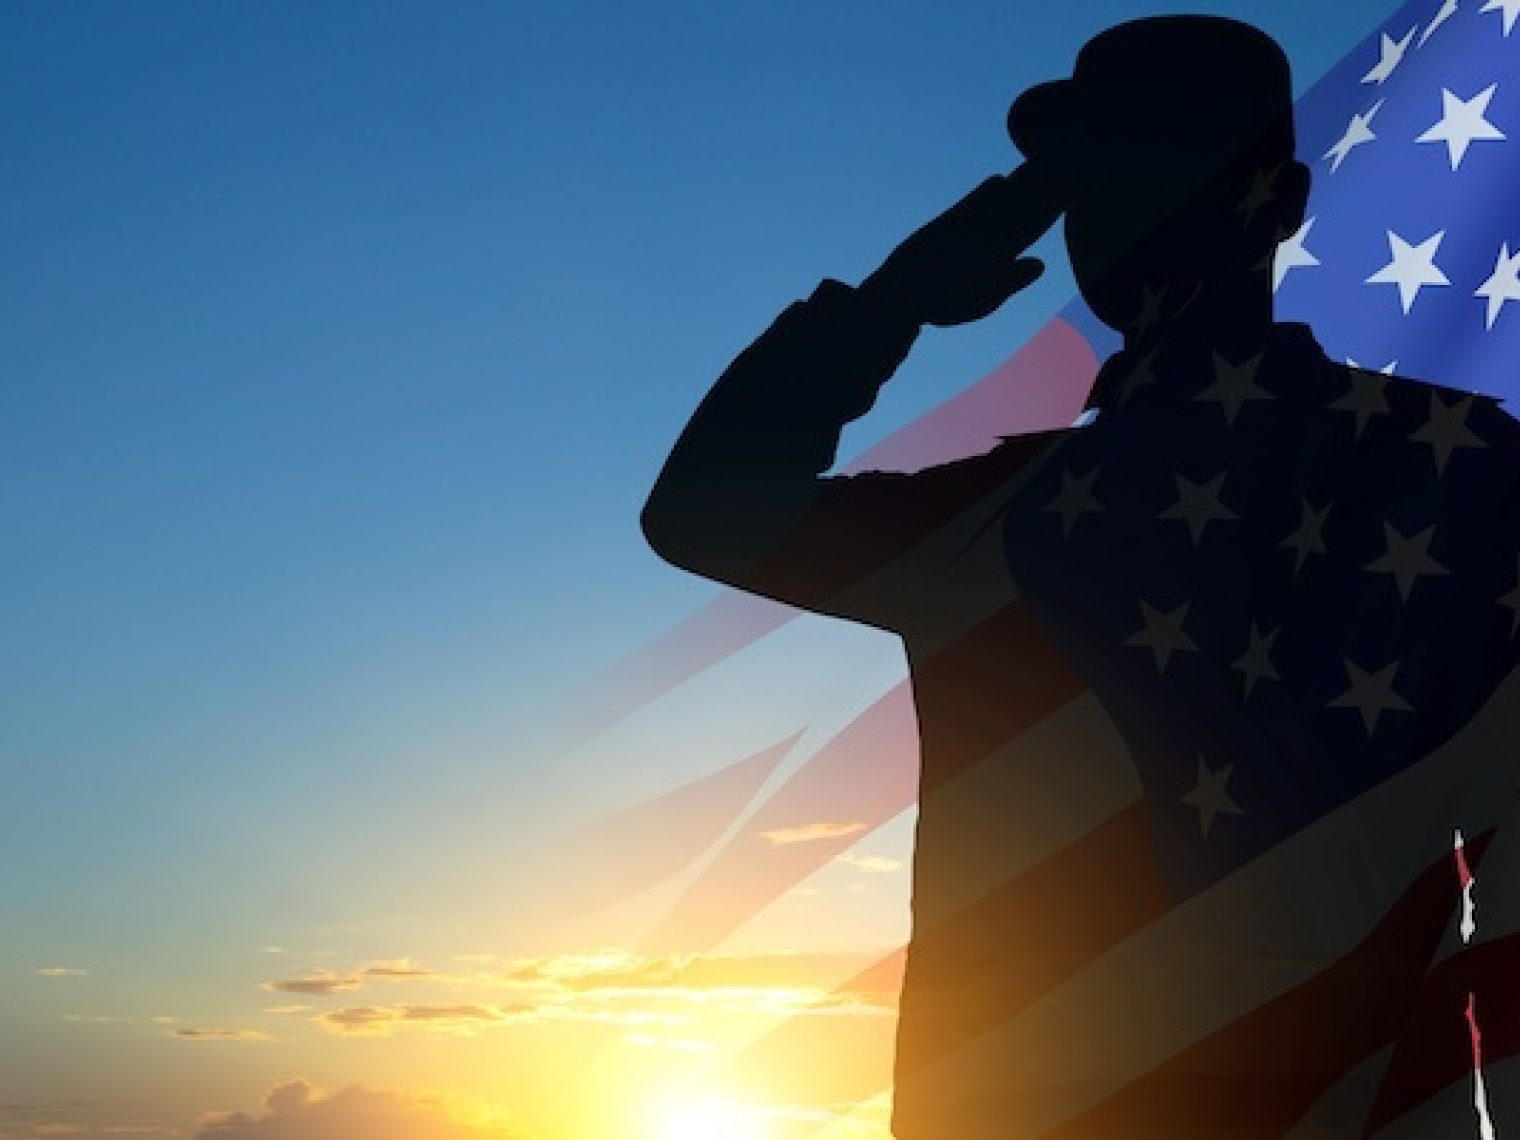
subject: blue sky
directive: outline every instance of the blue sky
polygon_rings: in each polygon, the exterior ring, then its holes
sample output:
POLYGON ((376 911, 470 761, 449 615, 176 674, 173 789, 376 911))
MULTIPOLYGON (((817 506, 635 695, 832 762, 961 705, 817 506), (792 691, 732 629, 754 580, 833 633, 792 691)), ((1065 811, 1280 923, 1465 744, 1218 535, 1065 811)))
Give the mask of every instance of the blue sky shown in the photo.
MULTIPOLYGON (((1001 129, 1007 101, 1027 85, 1066 73, 1082 41, 1121 18, 1186 9, 1252 18, 1284 41, 1302 89, 1396 7, 1387 0, 1243 2, 565 4, 489 3, 132 3, 12 0, 0 12, 0 138, 8 175, 1 184, 0 528, 0 746, 9 776, 0 812, 0 877, 9 928, 0 964, 13 977, 55 960, 139 959, 132 992, 166 990, 172 963, 205 982, 217 953, 324 927, 415 931, 448 917, 466 927, 543 822, 534 804, 566 776, 533 747, 547 702, 713 595, 646 552, 636 511, 677 430, 719 369, 786 304, 827 275, 858 281, 905 234, 1015 156, 1001 129)), ((930 335, 849 446, 858 447, 949 395, 999 362, 1072 295, 1056 246, 1049 275, 1009 310, 972 329, 930 335)), ((48 1009, 10 994, 42 1041, 48 1009)))

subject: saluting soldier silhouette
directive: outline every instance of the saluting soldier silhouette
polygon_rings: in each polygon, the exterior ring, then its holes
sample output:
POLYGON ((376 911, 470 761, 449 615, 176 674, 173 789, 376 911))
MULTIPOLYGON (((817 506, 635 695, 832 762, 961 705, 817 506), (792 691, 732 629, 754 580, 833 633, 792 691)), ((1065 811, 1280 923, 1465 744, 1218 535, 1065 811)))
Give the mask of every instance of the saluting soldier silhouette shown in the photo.
MULTIPOLYGON (((1472 1055, 1462 1008, 1431 994, 1440 960, 1460 950, 1451 832, 1464 827, 1472 861, 1514 792, 1513 764, 1496 761, 1520 731, 1520 703, 1507 678, 1517 662, 1520 429, 1492 399, 1365 371, 1328 360, 1307 326, 1274 322, 1271 262, 1278 243, 1302 226, 1311 175, 1295 158, 1289 62, 1269 36, 1239 21, 1169 16, 1119 25, 1082 48, 1071 77, 1034 87, 1012 103, 1007 129, 1026 161, 988 180, 904 242, 857 288, 832 279, 786 310, 721 376, 677 441, 642 515, 651 546, 673 564, 741 589, 894 632, 904 640, 918 714, 922 760, 908 957, 898 1027, 893 1130, 903 1140, 1041 1137, 1050 1140, 1217 1140, 1283 1136, 1313 1120, 1315 1140, 1360 1137, 1428 1097, 1426 1065, 1460 1078, 1472 1055), (1125 338, 1098 374, 1081 426, 1008 438, 988 453, 917 472, 828 476, 844 424, 866 413, 925 325, 952 327, 985 317, 1041 273, 1025 249, 1062 216, 1074 277, 1091 311, 1125 338), (1351 1072, 1362 1084, 1327 1110, 1322 1098, 1351 1072)), ((1510 990, 1472 978, 1478 1016, 1504 1017, 1510 990)))

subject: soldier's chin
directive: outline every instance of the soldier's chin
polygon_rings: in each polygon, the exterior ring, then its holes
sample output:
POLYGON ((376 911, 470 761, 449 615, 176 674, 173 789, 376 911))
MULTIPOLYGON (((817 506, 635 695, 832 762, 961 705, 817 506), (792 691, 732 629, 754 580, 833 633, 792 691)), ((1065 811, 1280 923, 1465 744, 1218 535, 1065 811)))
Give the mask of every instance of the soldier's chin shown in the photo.
POLYGON ((1144 284, 1137 279, 1104 278, 1099 280, 1078 281, 1079 291, 1089 308, 1097 319, 1117 332, 1129 334, 1137 331, 1137 324, 1142 312, 1140 304, 1144 296, 1144 284))

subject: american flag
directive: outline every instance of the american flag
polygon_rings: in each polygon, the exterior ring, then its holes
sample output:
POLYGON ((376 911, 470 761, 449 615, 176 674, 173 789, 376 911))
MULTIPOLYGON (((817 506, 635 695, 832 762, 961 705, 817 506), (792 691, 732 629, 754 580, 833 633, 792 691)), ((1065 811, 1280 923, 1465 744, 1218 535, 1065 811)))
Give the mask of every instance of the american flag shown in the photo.
POLYGON ((1509 363, 1520 357, 1520 220, 1510 205, 1520 181, 1520 0, 1448 0, 1406 6, 1331 72, 1301 105, 1298 120, 1301 153, 1314 167, 1316 186, 1308 220, 1277 257, 1279 312, 1287 318, 1311 321, 1331 352, 1369 366, 1509 399, 1520 389, 1520 377, 1509 363))
MULTIPOLYGON (((1239 630, 1208 616, 1229 600, 1181 588, 1083 600, 1093 642, 1132 678, 1206 687, 1167 698, 1205 708, 1224 684, 1240 709, 1297 692, 1324 727, 1291 786, 1275 786, 1224 726, 1208 741, 1164 742, 1173 765, 1137 775, 1123 744, 1094 737, 1093 697, 1056 664, 1040 693, 999 724, 999 794, 1017 795, 1021 756, 1063 756, 1063 784, 1026 772, 1043 799, 1042 819, 991 867, 969 870, 942 905, 945 930, 964 930, 988 904, 1028 906, 1063 962, 1032 978, 1018 1012, 965 1030, 939 1056, 940 1080, 998 1083, 1011 1058, 1046 1094, 1009 1125, 1009 1136, 1085 1138, 1183 1098, 1191 1105, 1178 1121, 1206 1136, 1477 1136, 1469 1024, 1482 1029, 1484 1075, 1498 1105, 1520 1098, 1520 1015, 1491 999, 1520 989, 1520 830, 1508 753, 1520 730, 1520 682, 1511 676, 1479 710, 1460 703, 1477 674, 1506 668, 1520 621, 1520 527, 1501 525, 1516 496, 1498 416, 1462 393, 1514 394, 1520 338, 1520 106, 1520 0, 1419 0, 1396 13, 1299 102, 1299 154, 1316 176, 1307 222, 1280 249, 1273 272, 1280 318, 1306 320, 1332 356, 1364 365, 1343 390, 1306 392, 1322 430, 1391 460, 1337 486, 1337 496, 1369 494, 1399 479, 1421 489, 1357 536, 1335 535, 1336 502, 1307 485, 1277 486, 1269 503, 1224 451, 1209 470, 1159 471, 1151 484, 1108 488, 1084 457, 1080 433, 1032 487, 1053 544, 1092 541, 1097 562, 1126 512, 1215 560, 1199 580, 1247 594, 1253 611, 1239 630), (1072 1027, 1103 1024, 1183 948, 1203 945, 1210 958, 1191 964, 1205 1001, 1135 1013, 1141 1031, 1083 1036, 1072 1027), (1405 967, 1408 1002, 1392 1019, 1369 1020, 1355 980, 1391 961, 1405 967), (1445 630, 1459 651, 1432 662, 1401 655, 1406 644, 1431 645, 1445 630), (1258 1062, 1279 1072, 1272 1083, 1206 1082, 1258 1062), (1379 378, 1386 370, 1447 387, 1415 398, 1379 378), (1494 519, 1493 529, 1430 530, 1437 514, 1494 519), (1315 912, 1284 920, 1304 884, 1314 884, 1315 912), (1475 933, 1456 898, 1463 884, 1476 904, 1475 933), (1207 679, 1184 668, 1192 656, 1217 662, 1207 679), (1445 907, 1455 916, 1438 930, 1421 921, 1445 907), (1336 587, 1315 595, 1303 587, 1314 575, 1336 587), (1467 840, 1455 862, 1448 853, 1457 827, 1467 840), (1378 450, 1378 432, 1405 448, 1378 450), (1155 878, 1134 890, 1141 865, 1155 878), (1115 899, 1116 873, 1132 888, 1115 899)), ((754 832, 832 817, 882 824, 914 804, 917 750, 909 691, 897 685, 777 783, 777 766, 796 738, 737 763, 680 801, 680 814, 720 808, 744 828, 711 853, 711 827, 677 853, 666 843, 649 874, 708 859, 654 940, 684 949, 713 944, 860 836, 776 849, 744 841, 754 832)), ((913 468, 984 449, 998 438, 1069 422, 1114 338, 1076 303, 1002 369, 850 466, 913 468)), ((587 701, 585 732, 598 731, 790 620, 785 607, 730 595, 612 674, 587 701)), ((1195 411, 1243 423, 1275 401, 1253 398, 1247 362, 1207 361, 1220 395, 1195 411)), ((670 800, 622 818, 623 833, 674 834, 670 800)), ((989 789, 970 774, 933 794, 984 803, 989 789)))

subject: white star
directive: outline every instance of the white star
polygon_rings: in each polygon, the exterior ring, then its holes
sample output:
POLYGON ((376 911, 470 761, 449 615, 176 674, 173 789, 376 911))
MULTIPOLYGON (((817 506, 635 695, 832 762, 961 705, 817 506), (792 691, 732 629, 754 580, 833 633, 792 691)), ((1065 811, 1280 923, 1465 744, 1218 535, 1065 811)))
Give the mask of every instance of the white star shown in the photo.
POLYGON ((1441 26, 1457 13, 1459 7, 1458 0, 1444 0, 1443 5, 1420 38, 1418 46, 1422 47, 1441 26))
POLYGON ((1429 555, 1429 546, 1436 528, 1432 526, 1417 535, 1405 536, 1385 520, 1386 553, 1363 568, 1368 572, 1389 574, 1396 580, 1402 600, 1407 601, 1419 577, 1444 575, 1450 572, 1429 555))
POLYGON ((1159 350, 1152 349, 1136 361, 1129 374, 1119 386, 1117 390, 1118 407, 1122 409, 1134 393, 1141 388, 1157 384, 1159 380, 1151 366, 1159 350))
POLYGON ((1308 499, 1304 498, 1302 502, 1300 527, 1283 542, 1283 546, 1296 551, 1295 578, 1300 571, 1310 553, 1326 554, 1323 529, 1334 503, 1328 503, 1322 508, 1314 508, 1308 499))
POLYGON ((1158 672, 1164 673, 1173 653, 1180 651, 1196 651, 1198 647, 1182 629, 1190 603, 1184 603, 1169 612, 1163 612, 1140 600, 1143 628, 1123 643, 1130 647, 1148 648, 1153 651, 1158 672))
POLYGON ((1209 769, 1201 755, 1198 762, 1198 781, 1195 787, 1182 797, 1182 802, 1198 810, 1202 832, 1206 838, 1216 816, 1220 814, 1244 815, 1243 811, 1228 795, 1226 789, 1234 764, 1228 764, 1216 772, 1209 769))
POLYGON ((1317 218, 1308 218, 1293 235, 1279 244, 1273 262, 1273 286, 1274 294, 1280 287, 1291 269, 1320 266, 1321 262, 1306 246, 1306 240, 1317 218))
POLYGON ((1209 522, 1237 520, 1239 516, 1220 502, 1219 496, 1226 473, 1222 473, 1206 484, 1196 484, 1180 475, 1174 476, 1178 492, 1178 500, 1158 515, 1159 519, 1181 520, 1186 523, 1194 545, 1198 546, 1209 522))
POLYGON ((1520 556, 1517 556, 1517 582, 1515 588, 1499 600, 1497 604, 1511 611, 1513 615, 1512 630, 1511 634, 1512 638, 1520 631, 1520 556))
POLYGON ((1442 89, 1443 111, 1441 119, 1417 138, 1417 143, 1446 142, 1452 171, 1458 169, 1473 141, 1488 140, 1502 141, 1507 137, 1483 116, 1497 89, 1497 82, 1469 100, 1463 100, 1448 89, 1442 89))
POLYGON ((1365 671, 1347 659, 1343 659, 1350 684, 1349 689, 1328 703, 1330 708, 1355 708, 1360 711, 1369 737, 1374 731, 1383 711, 1411 711, 1411 707, 1392 687, 1398 664, 1397 660, 1374 674, 1365 671))
POLYGON ((1248 700, 1257 681, 1263 678, 1281 680, 1270 659, 1270 654, 1281 627, 1265 634, 1259 633, 1257 625, 1253 620, 1250 630, 1250 643, 1246 653, 1233 663, 1232 668, 1242 673, 1244 678, 1244 699, 1248 700))
POLYGON ((1427 423, 1410 435, 1409 440, 1430 445, 1438 474, 1442 473, 1454 450, 1461 448, 1483 448, 1488 445, 1466 425, 1466 418, 1473 404, 1473 397, 1469 395, 1458 400, 1448 407, 1434 390, 1430 394, 1430 418, 1427 423))
POLYGON ((1064 535, 1069 537, 1076 522, 1082 515, 1102 512, 1107 508, 1094 496, 1093 487, 1100 469, 1096 467, 1078 479, 1069 468, 1062 472, 1061 492, 1044 508, 1046 512, 1057 512, 1061 515, 1064 535))
POLYGON ((1418 26, 1416 25, 1400 40, 1396 42, 1385 32, 1381 37, 1379 62, 1362 79, 1362 83, 1374 83, 1382 85, 1402 61, 1418 26))
POLYGON ((1489 0, 1479 12, 1502 11, 1504 23, 1504 34, 1506 39, 1513 29, 1517 20, 1520 19, 1520 0, 1489 0))
POLYGON ((1249 227, 1261 209, 1270 204, 1276 199, 1275 186, 1283 166, 1279 164, 1269 169, 1258 166, 1253 169, 1252 185, 1246 196, 1237 204, 1236 211, 1245 215, 1243 224, 1249 227))
POLYGON ((1366 112, 1354 114, 1343 135, 1321 158, 1332 159, 1332 173, 1337 171, 1351 151, 1361 145, 1375 140, 1377 136, 1370 128, 1373 119, 1384 103, 1381 99, 1366 112))
POLYGON ((1487 299, 1487 328, 1492 329, 1504 304, 1508 302, 1520 302, 1520 250, 1512 258, 1507 241, 1502 247, 1492 274, 1476 292, 1475 296, 1487 299))
POLYGON ((1429 285, 1447 286, 1451 283, 1442 270, 1434 264, 1434 258, 1446 233, 1440 230, 1417 246, 1412 246, 1399 235, 1390 230, 1387 234, 1392 259, 1389 264, 1367 278, 1365 283, 1384 283, 1397 285, 1404 314, 1409 313, 1422 287, 1429 285))
POLYGON ((1164 283, 1158 288, 1153 288, 1151 284, 1147 283, 1142 286, 1142 296, 1139 307, 1130 322, 1130 329, 1137 337, 1141 337, 1162 320, 1163 314, 1163 302, 1169 287, 1164 283))
POLYGON ((1256 355, 1236 365, 1215 351, 1212 355, 1215 381, 1194 396, 1194 402, 1215 402, 1220 404, 1228 426, 1232 426, 1245 402, 1269 400, 1273 398, 1270 392, 1256 384, 1254 379, 1262 363, 1262 354, 1256 355))
POLYGON ((1332 410, 1351 411, 1355 416, 1355 438, 1359 439, 1371 417, 1390 413, 1391 409, 1387 399, 1386 384, 1383 374, 1373 373, 1353 365, 1349 375, 1351 386, 1347 392, 1326 407, 1332 410))

